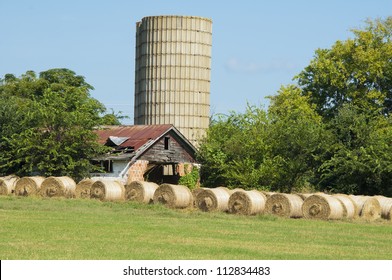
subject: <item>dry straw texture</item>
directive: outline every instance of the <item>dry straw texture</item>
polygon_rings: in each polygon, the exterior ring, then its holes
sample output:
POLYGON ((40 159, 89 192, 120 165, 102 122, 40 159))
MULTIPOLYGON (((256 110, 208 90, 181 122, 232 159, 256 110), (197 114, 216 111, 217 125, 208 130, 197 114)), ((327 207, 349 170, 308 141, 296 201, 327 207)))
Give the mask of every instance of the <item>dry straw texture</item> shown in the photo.
MULTIPOLYGON (((243 191, 243 189, 241 188, 230 189, 226 187, 222 186, 218 187, 212 189, 215 189, 224 190, 230 195, 237 191, 243 191)), ((208 189, 210 188, 205 188, 208 189)))
POLYGON ((363 217, 368 220, 375 220, 380 218, 381 216, 381 206, 379 202, 376 198, 372 197, 369 197, 365 202, 362 208, 362 217, 363 217))
POLYGON ((275 194, 275 192, 261 191, 259 191, 263 194, 264 194, 267 199, 274 194, 275 194))
POLYGON ((381 217, 385 219, 390 220, 392 219, 392 198, 381 196, 376 196, 375 198, 379 201, 381 208, 381 217))
POLYGON ((15 191, 15 187, 16 183, 19 178, 18 176, 10 175, 11 176, 0 177, 0 195, 6 195, 13 194, 15 191))
POLYGON ((196 198, 199 193, 205 189, 206 188, 203 188, 199 187, 194 189, 190 192, 192 192, 193 200, 193 207, 197 208, 196 202, 196 198))
POLYGON ((235 214, 250 215, 260 214, 264 211, 267 198, 264 194, 255 190, 250 191, 239 191, 235 192, 230 196, 228 204, 229 213, 235 214))
POLYGON ((103 179, 99 179, 92 184, 91 188, 90 197, 92 198, 99 199, 102 201, 119 201, 124 200, 125 190, 124 185, 120 182, 115 180, 103 179))
POLYGON ((305 218, 314 219, 339 219, 343 218, 343 212, 344 212, 342 203, 337 198, 324 194, 315 194, 310 196, 303 201, 302 211, 305 218))
POLYGON ((303 201, 299 196, 292 194, 276 193, 267 198, 265 209, 265 212, 268 214, 279 215, 277 216, 296 218, 302 217, 302 211, 301 209, 303 201))
POLYGON ((76 185, 75 181, 71 178, 67 176, 62 176, 60 177, 49 177, 47 178, 42 182, 40 192, 41 196, 46 197, 62 197, 71 198, 75 197, 75 193, 76 185))
POLYGON ((41 185, 45 178, 40 176, 33 176, 31 177, 23 177, 19 179, 16 183, 15 188, 15 194, 19 196, 25 196, 38 195, 41 187, 41 185))
POLYGON ((228 209, 228 202, 230 197, 230 193, 228 190, 221 188, 214 188, 208 189, 206 188, 199 192, 197 196, 196 197, 196 204, 197 208, 201 210, 206 212, 215 211, 227 211, 228 209))
POLYGON ((76 198, 84 198, 82 199, 90 198, 91 194, 91 187, 92 185, 97 179, 86 178, 82 180, 76 185, 75 194, 76 198))
POLYGON ((193 202, 193 197, 191 191, 185 186, 181 185, 165 184, 161 184, 156 190, 153 197, 154 203, 160 203, 165 205, 171 208, 183 208, 190 207, 193 202))
POLYGON ((310 193, 296 193, 296 195, 297 195, 303 200, 304 200, 310 196, 314 194, 310 193))
POLYGON ((136 201, 144 203, 149 203, 153 202, 153 197, 156 190, 159 186, 155 183, 151 182, 139 181, 133 181, 129 184, 125 186, 125 199, 127 200, 136 201))
POLYGON ((357 215, 358 217, 358 212, 357 207, 355 203, 348 195, 342 194, 334 194, 333 197, 337 198, 341 203, 343 207, 343 217, 346 218, 351 219, 356 217, 357 215))
POLYGON ((376 198, 368 196, 358 196, 350 195, 350 197, 354 202, 357 206, 358 212, 360 217, 369 221, 379 219, 381 216, 381 207, 379 202, 376 198))
POLYGON ((237 188, 233 189, 229 189, 228 191, 230 195, 236 192, 241 191, 246 191, 242 188, 237 188))

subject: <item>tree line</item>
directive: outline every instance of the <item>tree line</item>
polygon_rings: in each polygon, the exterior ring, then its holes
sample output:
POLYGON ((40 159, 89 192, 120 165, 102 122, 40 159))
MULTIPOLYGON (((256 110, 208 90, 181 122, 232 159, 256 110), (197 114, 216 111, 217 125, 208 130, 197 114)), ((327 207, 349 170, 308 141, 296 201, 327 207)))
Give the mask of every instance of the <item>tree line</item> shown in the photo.
POLYGON ((295 84, 282 86, 275 96, 269 97, 270 105, 267 110, 250 104, 243 113, 233 112, 215 115, 207 132, 207 136, 201 142, 198 153, 198 159, 202 165, 201 174, 202 184, 210 187, 219 185, 286 192, 301 191, 322 191, 369 195, 380 194, 392 196, 392 43, 392 16, 385 19, 367 20, 364 28, 352 30, 353 37, 344 41, 337 41, 330 49, 318 49, 307 67, 294 77, 295 84))

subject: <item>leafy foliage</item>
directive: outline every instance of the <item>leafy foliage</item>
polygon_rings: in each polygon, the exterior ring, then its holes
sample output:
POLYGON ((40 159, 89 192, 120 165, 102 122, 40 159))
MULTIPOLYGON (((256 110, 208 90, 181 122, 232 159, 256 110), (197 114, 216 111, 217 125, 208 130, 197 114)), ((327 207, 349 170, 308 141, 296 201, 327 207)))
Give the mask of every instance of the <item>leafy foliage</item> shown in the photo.
POLYGON ((321 177, 319 183, 321 188, 337 192, 373 195, 377 194, 392 195, 392 167, 391 163, 392 149, 392 126, 391 119, 378 115, 369 115, 358 109, 355 105, 348 104, 340 108, 337 115, 330 123, 330 129, 334 137, 332 144, 326 150, 325 160, 320 167, 320 171, 321 177))
POLYGON ((186 186, 190 189, 192 190, 196 188, 199 183, 200 176, 198 167, 193 166, 191 170, 191 171, 188 172, 188 165, 185 165, 184 168, 186 174, 179 179, 179 184, 182 185, 186 186))
POLYGON ((228 115, 219 115, 217 119, 213 121, 205 139, 203 140, 198 153, 198 159, 202 163, 201 174, 203 181, 206 186, 216 186, 220 185, 233 186, 240 186, 246 188, 255 188, 255 186, 263 185, 259 173, 262 172, 260 164, 263 160, 266 147, 264 135, 267 124, 266 112, 253 106, 249 106, 244 114, 239 114, 232 112, 228 115))
POLYGON ((300 89, 292 86, 282 88, 277 96, 271 97, 272 103, 268 112, 255 107, 249 106, 244 114, 233 113, 229 116, 215 120, 199 150, 199 159, 202 164, 202 178, 204 184, 214 186, 223 185, 248 189, 261 189, 290 192, 294 189, 302 189, 310 180, 315 167, 313 155, 320 145, 323 131, 321 119, 307 101, 307 97, 302 97, 300 89))
POLYGON ((366 27, 362 30, 357 29, 353 30, 354 38, 343 41, 338 41, 333 45, 331 49, 320 49, 316 50, 315 57, 311 62, 296 78, 299 84, 303 89, 305 94, 310 97, 311 102, 317 105, 317 110, 323 117, 331 119, 345 103, 351 103, 368 111, 381 111, 385 114, 389 114, 392 110, 392 44, 391 40, 392 32, 392 16, 384 20, 378 19, 374 21, 368 20, 366 23, 366 27))
POLYGON ((267 112, 250 105, 243 114, 233 112, 226 116, 218 116, 212 123, 205 138, 200 147, 198 157, 202 164, 201 182, 206 186, 215 186, 222 185, 235 187, 256 188, 291 192, 305 189, 324 191, 371 195, 375 194, 392 195, 392 53, 392 16, 384 20, 367 21, 364 30, 353 30, 354 38, 336 42, 331 49, 318 49, 309 65, 295 78, 298 82, 298 86, 291 85, 280 88, 276 96, 270 97, 271 103, 267 112))
POLYGON ((308 185, 312 182, 317 163, 315 156, 322 147, 326 138, 326 132, 322 123, 322 119, 316 112, 314 107, 308 102, 308 98, 301 95, 301 90, 294 86, 282 87, 276 96, 270 97, 271 103, 268 112, 270 123, 267 141, 270 149, 269 154, 270 159, 267 165, 272 170, 268 173, 276 176, 271 176, 269 185, 275 190, 290 192, 294 190, 299 191, 308 185))
POLYGON ((40 73, 39 77, 32 71, 28 71, 19 78, 9 74, 1 81, 0 88, 0 131, 1 135, 0 142, 1 151, 0 156, 0 174, 14 173, 23 176, 35 173, 47 176, 53 176, 67 175, 79 178, 86 176, 94 169, 89 160, 96 155, 102 153, 106 150, 96 142, 96 136, 93 132, 94 127, 101 123, 101 115, 105 110, 104 105, 89 96, 89 90, 93 89, 91 85, 85 82, 84 78, 67 69, 53 69, 40 73))

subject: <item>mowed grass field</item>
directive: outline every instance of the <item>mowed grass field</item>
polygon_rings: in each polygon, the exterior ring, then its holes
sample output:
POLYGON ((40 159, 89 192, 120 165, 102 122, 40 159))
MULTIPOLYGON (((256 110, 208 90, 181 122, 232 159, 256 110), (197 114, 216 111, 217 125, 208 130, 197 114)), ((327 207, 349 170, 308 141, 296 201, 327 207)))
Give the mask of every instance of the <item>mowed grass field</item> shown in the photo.
POLYGON ((103 202, 95 200, 61 199, 48 199, 25 197, 3 196, 0 199, 0 259, 58 259, 62 260, 87 259, 123 260, 128 259, 146 260, 175 259, 179 260, 240 259, 306 260, 317 259, 334 259, 338 260, 355 259, 392 259, 392 222, 383 220, 368 222, 358 220, 350 221, 322 221, 278 218, 274 216, 240 216, 223 213, 204 213, 194 209, 176 210, 169 209, 161 205, 148 205, 131 202, 103 202))

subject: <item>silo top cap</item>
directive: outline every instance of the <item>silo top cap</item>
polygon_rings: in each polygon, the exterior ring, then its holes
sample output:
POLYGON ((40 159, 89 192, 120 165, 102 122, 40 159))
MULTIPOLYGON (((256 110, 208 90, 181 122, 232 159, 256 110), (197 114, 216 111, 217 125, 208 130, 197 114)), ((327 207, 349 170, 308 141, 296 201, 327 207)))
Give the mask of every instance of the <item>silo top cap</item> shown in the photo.
POLYGON ((194 16, 178 15, 159 15, 155 16, 147 16, 142 18, 142 20, 146 20, 150 18, 169 18, 167 17, 174 18, 187 18, 200 19, 212 22, 212 19, 204 17, 194 16))

